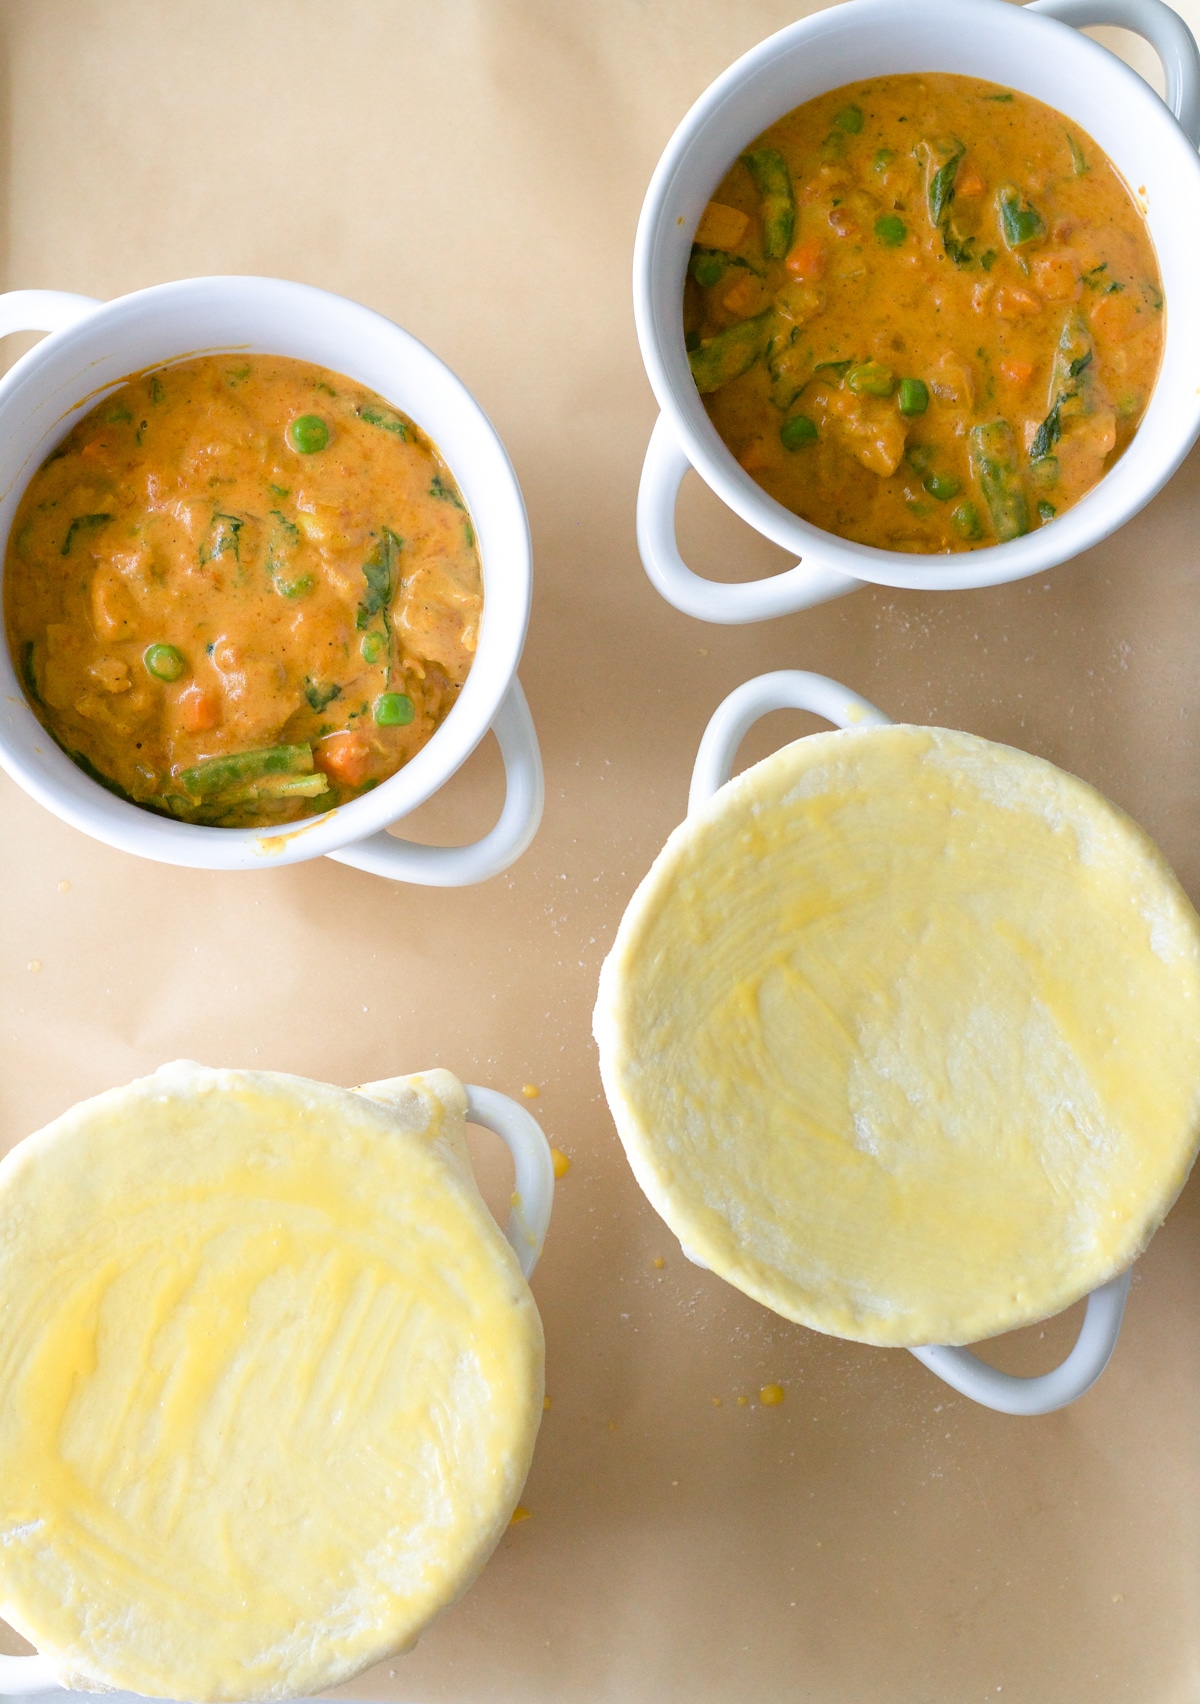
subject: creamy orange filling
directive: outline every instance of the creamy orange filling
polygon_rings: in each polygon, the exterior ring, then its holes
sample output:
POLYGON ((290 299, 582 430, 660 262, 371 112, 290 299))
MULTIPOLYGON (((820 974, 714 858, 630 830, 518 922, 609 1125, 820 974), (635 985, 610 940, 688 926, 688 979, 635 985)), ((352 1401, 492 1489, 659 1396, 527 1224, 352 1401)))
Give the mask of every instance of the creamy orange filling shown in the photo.
POLYGON ((283 823, 353 798, 394 773, 426 743, 455 702, 474 656, 482 605, 480 562, 472 525, 450 471, 419 427, 358 384, 305 363, 269 356, 222 356, 191 361, 131 379, 80 421, 32 479, 18 509, 8 545, 5 576, 8 639, 30 702, 55 738, 76 760, 139 804, 193 821, 229 826, 283 823))

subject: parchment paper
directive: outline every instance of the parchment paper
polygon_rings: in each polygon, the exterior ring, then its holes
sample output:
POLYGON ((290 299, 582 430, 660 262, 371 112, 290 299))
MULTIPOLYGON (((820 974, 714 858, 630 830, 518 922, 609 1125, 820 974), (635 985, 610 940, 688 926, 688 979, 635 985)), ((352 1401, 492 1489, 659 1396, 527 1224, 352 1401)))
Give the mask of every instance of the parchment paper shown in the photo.
MULTIPOLYGON (((491 415, 513 455, 531 513, 538 564, 534 616, 522 671, 547 763, 547 814, 536 845, 508 875, 456 894, 395 885, 325 862, 248 876, 194 874, 128 859, 80 836, 0 780, 0 1143, 10 1144, 81 1098, 179 1057, 295 1071, 347 1084, 437 1064, 512 1094, 531 1083, 549 1137, 572 1158, 535 1286, 547 1327, 549 1409, 524 1500, 532 1517, 511 1530, 476 1586, 406 1657, 372 1670, 346 1694, 418 1704, 721 1704, 746 1698, 821 1704, 1189 1704, 1200 1697, 1200 1265, 1194 1184, 1138 1267, 1121 1345, 1101 1384, 1073 1409, 1036 1421, 1001 1418, 958 1399, 905 1353, 863 1349, 792 1328, 686 1262, 633 1184, 600 1095, 589 1023, 597 969, 629 894, 683 810, 694 747, 725 692, 760 670, 797 665, 840 677, 898 718, 958 726, 1039 752, 1099 785, 1144 824, 1200 898, 1198 456, 1139 519, 1085 558, 1020 585, 943 597, 866 590, 810 614, 744 629, 703 627, 660 602, 638 564, 632 523, 637 477, 655 411, 634 340, 628 272, 637 211, 658 154, 690 102, 736 55, 807 8, 798 0, 338 0, 9 0, 0 12, 4 79, 4 283, 113 295, 172 278, 226 270, 299 278, 362 300, 410 328, 455 368, 491 415), (757 1403, 766 1381, 786 1387, 780 1408, 757 1403)), ((783 561, 689 479, 681 506, 682 546, 697 568, 742 577, 783 561)), ((499 806, 499 763, 489 743, 421 819, 427 836, 478 834, 499 806)), ((992 1346, 1000 1364, 1031 1372, 1062 1354, 1079 1313, 992 1346)), ((815 723, 780 713, 747 741, 747 761, 815 723)), ((488 1189, 503 1197, 504 1168, 482 1142, 488 1189)))

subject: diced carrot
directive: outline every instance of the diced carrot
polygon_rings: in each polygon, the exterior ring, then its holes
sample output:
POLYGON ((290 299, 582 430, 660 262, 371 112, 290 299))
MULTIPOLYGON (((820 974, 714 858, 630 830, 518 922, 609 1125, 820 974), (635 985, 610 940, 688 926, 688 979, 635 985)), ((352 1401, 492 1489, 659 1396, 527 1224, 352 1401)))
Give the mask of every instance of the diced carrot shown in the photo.
POLYGON ((1119 343, 1127 340, 1138 327, 1140 312, 1139 304, 1130 291, 1122 290, 1101 295, 1093 304, 1090 310, 1089 317, 1094 327, 1104 335, 1119 343))
POLYGON ((742 211, 717 202, 709 202, 697 226, 694 238, 695 243, 701 246, 727 251, 733 250, 741 243, 749 224, 749 216, 742 211))
POLYGON ((954 194, 966 197, 973 197, 983 193, 985 186, 983 179, 973 165, 968 164, 964 168, 961 164, 954 180, 954 194))
POLYGON ((82 461, 91 464, 105 464, 111 459, 112 447, 104 438, 100 437, 90 441, 80 449, 79 456, 82 461))
POLYGON ((722 304, 726 310, 737 315, 750 315, 758 301, 759 287, 756 279, 751 274, 745 274, 723 295, 722 304))
POLYGON ((217 694, 205 690, 197 686, 190 686, 180 696, 178 702, 180 718, 185 730, 192 733, 207 731, 217 727, 221 720, 221 704, 217 694))
POLYGON ((1005 319, 1015 319, 1034 316, 1040 313, 1043 305, 1039 297, 1030 292, 1020 288, 1011 286, 1002 286, 997 292, 994 305, 996 313, 1005 319))
POLYGON ((1007 381, 1019 390, 1023 389, 1028 383, 1033 373, 1033 364, 1025 361, 1006 359, 999 362, 999 368, 1002 375, 1007 381))
POLYGON ((1044 298, 1050 301, 1063 301, 1078 300, 1082 292, 1078 260, 1070 250, 1059 254, 1042 255, 1033 261, 1033 282, 1044 298))
POLYGON ((358 786, 367 778, 370 750, 369 742, 361 733, 347 730, 327 736, 316 745, 314 753, 315 766, 340 784, 347 786, 358 786))
POLYGON ((824 246, 816 237, 810 237, 793 247, 786 258, 785 265, 787 270, 794 278, 806 281, 815 281, 823 276, 826 262, 826 251, 824 246))
POLYGON ((752 472, 760 470, 770 465, 774 458, 765 440, 761 436, 751 439, 738 456, 739 463, 745 471, 752 472))

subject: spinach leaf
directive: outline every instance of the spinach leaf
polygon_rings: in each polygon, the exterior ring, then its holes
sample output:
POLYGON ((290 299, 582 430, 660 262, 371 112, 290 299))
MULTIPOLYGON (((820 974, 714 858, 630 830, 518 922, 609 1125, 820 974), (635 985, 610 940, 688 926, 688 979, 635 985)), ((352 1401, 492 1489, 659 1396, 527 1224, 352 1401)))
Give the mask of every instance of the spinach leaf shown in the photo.
POLYGON ((266 562, 267 572, 275 583, 276 589, 284 596, 290 598, 302 597, 313 589, 314 581, 310 574, 296 575, 290 554, 300 542, 299 528, 280 511, 273 510, 269 512, 275 524, 268 545, 266 562))
POLYGON ((366 594, 359 604, 355 624, 360 631, 368 628, 376 615, 382 614, 386 626, 388 622, 388 609, 393 591, 395 574, 403 542, 387 527, 381 529, 379 540, 362 567, 367 586, 366 594))
POLYGON ((943 229, 942 238, 944 251, 953 264, 960 268, 967 268, 974 264, 973 249, 977 239, 973 236, 960 240, 955 237, 947 224, 943 229))
POLYGON ((1029 458, 1032 463, 1048 458, 1061 437, 1061 424, 1060 415, 1064 397, 1059 396, 1049 414, 1039 427, 1029 450, 1029 458))
POLYGON ((998 191, 997 202, 1004 239, 1009 248, 1017 249, 1045 236, 1045 225, 1039 213, 1020 193, 1014 185, 1005 185, 998 191))
POLYGON ((76 534, 82 530, 95 528, 112 520, 113 516, 108 513, 95 513, 76 517, 70 523, 61 552, 64 557, 70 554, 76 534))
POLYGON ((219 511, 214 513, 207 537, 201 545, 199 551, 199 559, 201 566, 230 553, 240 565, 240 550, 238 536, 244 523, 240 518, 219 511))
POLYGON ((935 227, 940 225, 943 216, 954 197, 954 183, 959 165, 966 152, 965 144, 956 141, 956 149, 931 177, 929 185, 928 196, 931 219, 935 227))
POLYGON ((408 426, 404 419, 392 410, 378 408, 372 405, 363 405, 356 410, 357 414, 364 422, 375 426, 396 436, 403 441, 409 437, 408 426))
POLYGON ((34 664, 34 640, 28 640, 22 648, 20 663, 21 680, 29 697, 35 704, 42 705, 43 701, 38 687, 34 664))
POLYGON ((341 686, 337 684, 323 686, 313 681, 311 677, 306 677, 305 696, 310 707, 318 713, 341 694, 341 686))

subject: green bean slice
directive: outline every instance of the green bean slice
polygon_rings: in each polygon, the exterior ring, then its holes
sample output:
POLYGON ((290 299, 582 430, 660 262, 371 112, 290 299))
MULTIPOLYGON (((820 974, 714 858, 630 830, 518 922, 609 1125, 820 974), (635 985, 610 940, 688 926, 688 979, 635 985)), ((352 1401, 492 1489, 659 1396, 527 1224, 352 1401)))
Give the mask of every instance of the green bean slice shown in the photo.
POLYGON ((165 643, 153 643, 143 653, 143 663, 148 673, 157 680, 169 683, 178 680, 184 673, 187 667, 185 657, 175 646, 165 643))
POLYGON ((894 375, 891 369, 882 363, 872 360, 852 366, 846 374, 845 383, 853 393, 881 397, 891 396, 895 384, 894 375))
POLYGON ((307 744, 279 745, 212 758, 182 772, 180 782, 188 794, 201 799, 210 799, 232 787, 249 782, 260 782, 268 776, 312 775, 314 768, 312 748, 307 744))
POLYGON ((741 157, 750 173, 760 197, 763 232, 764 253, 767 259, 783 258, 791 247, 795 226, 795 204, 790 173, 784 157, 775 149, 756 149, 741 157))
POLYGON ((1029 533, 1030 527, 1029 505, 1020 468, 1015 438, 1010 424, 1004 419, 970 428, 968 436, 972 467, 987 504, 995 534, 1001 543, 1029 533))
POLYGON ((974 542, 982 537, 982 529, 977 509, 973 503, 967 501, 958 505, 952 513, 951 520, 955 530, 965 541, 974 542))
POLYGON ((689 364, 698 389, 703 395, 715 391, 748 371, 764 354, 770 337, 773 310, 769 309, 756 317, 739 323, 720 333, 689 354, 689 364))

